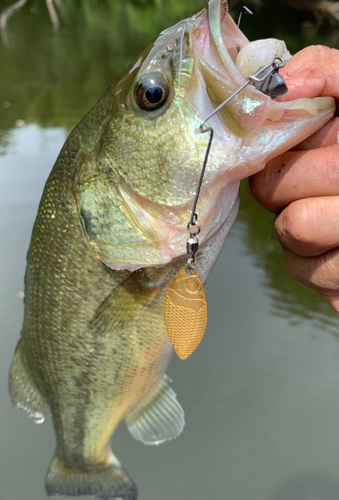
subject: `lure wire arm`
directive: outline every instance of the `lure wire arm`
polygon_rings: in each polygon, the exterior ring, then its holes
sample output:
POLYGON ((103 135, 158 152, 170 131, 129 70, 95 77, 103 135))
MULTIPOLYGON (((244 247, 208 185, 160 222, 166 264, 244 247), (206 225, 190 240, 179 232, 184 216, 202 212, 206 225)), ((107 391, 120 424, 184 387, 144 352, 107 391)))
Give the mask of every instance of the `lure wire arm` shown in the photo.
POLYGON ((244 84, 228 98, 223 102, 208 116, 204 120, 199 127, 199 132, 203 132, 203 128, 206 122, 213 116, 217 113, 234 98, 244 89, 250 84, 251 84, 251 80, 249 78, 248 81, 244 84))
POLYGON ((239 28, 243 14, 249 14, 253 15, 253 13, 248 7, 244 6, 243 5, 239 12, 237 20, 237 25, 239 28))
POLYGON ((247 81, 229 97, 222 103, 203 121, 198 129, 199 132, 201 132, 203 127, 208 120, 217 113, 234 98, 243 90, 250 84, 254 85, 254 81, 258 83, 263 81, 271 74, 278 71, 281 68, 285 66, 285 62, 283 58, 276 56, 270 63, 257 71, 253 76, 251 75, 247 77, 247 81), (266 70, 267 72, 260 78, 257 77, 266 70))
MULTIPOLYGON (((190 229, 191 226, 197 226, 198 217, 196 213, 196 209, 199 197, 204 176, 211 147, 214 134, 214 131, 212 127, 209 127, 205 129, 203 128, 203 124, 201 124, 199 130, 200 133, 210 133, 210 135, 201 172, 194 201, 191 215, 190 220, 187 226, 188 231, 192 234, 195 234, 190 229)), ((198 226, 198 234, 200 231, 200 227, 198 226)))
MULTIPOLYGON (((196 133, 210 133, 210 137, 208 143, 202 168, 199 180, 192 210, 190 220, 187 226, 188 231, 192 234, 195 233, 191 230, 191 226, 196 226, 197 224, 198 217, 196 213, 196 209, 206 168, 209 155, 213 139, 214 133, 213 127, 204 128, 207 121, 218 112, 250 84, 259 83, 263 81, 271 74, 278 71, 281 68, 285 66, 285 61, 282 57, 276 56, 269 64, 260 69, 253 75, 248 76, 246 82, 230 96, 216 108, 214 109, 212 113, 205 118, 196 131, 196 133), (260 77, 263 72, 265 74, 260 77)), ((200 233, 200 226, 198 231, 200 233)), ((247 9, 244 6, 243 9, 247 9)))
MULTIPOLYGON (((211 114, 207 116, 196 130, 195 133, 209 133, 210 135, 199 180, 191 214, 190 219, 187 225, 187 229, 190 235, 189 239, 187 241, 187 270, 191 270, 194 266, 194 256, 198 249, 198 240, 196 237, 200 232, 201 228, 198 222, 198 217, 196 210, 200 194, 204 176, 211 148, 214 135, 214 130, 212 126, 205 127, 206 122, 217 113, 243 90, 250 84, 254 86, 255 83, 261 83, 269 76, 277 72, 285 65, 285 61, 282 57, 276 56, 269 64, 260 69, 253 75, 247 76, 247 81, 215 109, 211 114)), ((247 8, 243 7, 244 8, 247 13, 247 8)))

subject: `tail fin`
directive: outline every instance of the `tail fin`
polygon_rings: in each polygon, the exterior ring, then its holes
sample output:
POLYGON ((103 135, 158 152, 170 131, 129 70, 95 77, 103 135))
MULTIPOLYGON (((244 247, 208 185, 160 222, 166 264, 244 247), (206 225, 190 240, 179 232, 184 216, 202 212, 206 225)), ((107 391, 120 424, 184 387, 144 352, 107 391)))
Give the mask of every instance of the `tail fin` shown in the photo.
POLYGON ((97 466, 87 470, 82 470, 70 467, 55 456, 54 457, 46 477, 46 493, 51 496, 58 495, 72 496, 87 495, 92 495, 104 500, 136 500, 138 495, 136 486, 125 470, 120 465, 117 459, 114 458, 115 462, 111 463, 106 466, 97 466))

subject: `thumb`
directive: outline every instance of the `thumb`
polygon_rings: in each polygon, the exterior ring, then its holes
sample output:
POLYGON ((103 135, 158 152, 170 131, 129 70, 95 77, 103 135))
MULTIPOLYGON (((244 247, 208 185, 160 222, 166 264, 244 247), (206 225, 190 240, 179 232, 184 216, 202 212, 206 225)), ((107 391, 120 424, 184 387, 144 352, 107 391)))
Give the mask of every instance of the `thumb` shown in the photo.
POLYGON ((288 101, 304 97, 311 98, 325 96, 333 97, 338 100, 339 96, 339 52, 338 50, 319 45, 308 47, 300 51, 287 61, 285 67, 280 70, 280 74, 284 78, 289 90, 285 95, 278 99, 279 102, 288 101))

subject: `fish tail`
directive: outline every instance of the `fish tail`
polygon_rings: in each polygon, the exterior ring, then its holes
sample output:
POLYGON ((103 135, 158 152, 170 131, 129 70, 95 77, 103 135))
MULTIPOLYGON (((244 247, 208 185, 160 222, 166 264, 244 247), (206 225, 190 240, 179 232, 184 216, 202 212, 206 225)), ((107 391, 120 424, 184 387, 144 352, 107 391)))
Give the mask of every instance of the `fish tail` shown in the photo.
POLYGON ((79 469, 71 467, 59 459, 55 454, 46 477, 46 491, 49 496, 62 495, 68 496, 91 495, 101 499, 110 500, 118 499, 121 500, 136 500, 138 494, 136 486, 125 470, 121 466, 118 460, 112 455, 111 463, 104 465, 99 465, 84 469, 79 469))

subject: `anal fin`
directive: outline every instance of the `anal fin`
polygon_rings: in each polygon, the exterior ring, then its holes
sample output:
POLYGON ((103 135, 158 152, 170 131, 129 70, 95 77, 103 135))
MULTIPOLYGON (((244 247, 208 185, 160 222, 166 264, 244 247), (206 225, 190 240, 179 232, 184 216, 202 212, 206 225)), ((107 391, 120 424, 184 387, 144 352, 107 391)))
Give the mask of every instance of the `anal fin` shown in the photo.
POLYGON ((133 437, 141 441, 145 444, 156 445, 177 437, 183 429, 185 423, 184 418, 184 412, 176 397, 175 393, 169 384, 169 379, 166 374, 153 393, 141 401, 138 406, 127 415, 126 422, 129 430, 133 437))
POLYGON ((21 338, 16 349, 13 361, 11 366, 9 378, 9 389, 12 402, 17 408, 21 410, 34 420, 35 423, 43 423, 45 417, 45 413, 48 409, 48 405, 43 395, 42 395, 35 382, 28 363, 23 342, 21 338))

